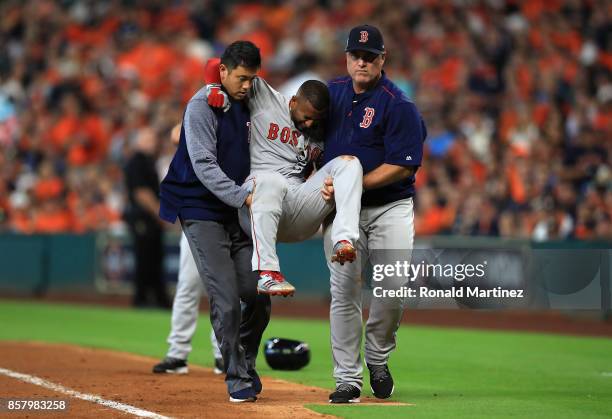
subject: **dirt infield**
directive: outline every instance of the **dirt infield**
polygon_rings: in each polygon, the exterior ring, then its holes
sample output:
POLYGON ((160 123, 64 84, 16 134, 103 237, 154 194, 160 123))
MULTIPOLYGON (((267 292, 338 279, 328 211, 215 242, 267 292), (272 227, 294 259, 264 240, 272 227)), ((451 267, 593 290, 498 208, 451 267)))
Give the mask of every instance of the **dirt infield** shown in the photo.
MULTIPOLYGON (((0 351, 0 368, 31 375, 82 393, 99 396, 104 399, 136 407, 160 415, 172 417, 227 418, 316 418, 333 417, 320 414, 304 407, 305 404, 318 404, 327 402, 328 390, 305 386, 262 376, 264 390, 256 403, 240 404, 229 404, 223 377, 214 375, 210 369, 190 366, 190 374, 181 376, 151 374, 150 369, 157 359, 123 353, 65 345, 34 343, 1 342, 0 351)), ((0 397, 36 399, 36 398, 69 399, 69 412, 16 413, 14 417, 31 417, 60 418, 64 417, 99 418, 131 416, 118 410, 91 402, 81 400, 32 384, 0 374, 0 397)), ((364 403, 386 403, 375 399, 363 398, 364 403)))

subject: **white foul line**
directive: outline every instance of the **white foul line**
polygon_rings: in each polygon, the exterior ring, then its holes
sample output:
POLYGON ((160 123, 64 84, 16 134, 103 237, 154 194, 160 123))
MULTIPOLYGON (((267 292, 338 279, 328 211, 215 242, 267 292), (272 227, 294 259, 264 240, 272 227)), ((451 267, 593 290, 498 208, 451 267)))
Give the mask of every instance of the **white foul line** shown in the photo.
POLYGON ((0 374, 32 384, 36 385, 76 398, 92 402, 121 411, 139 417, 157 419, 170 419, 169 417, 161 415, 129 405, 109 400, 104 399, 100 396, 82 393, 52 382, 43 379, 38 377, 9 370, 0 367, 0 374))

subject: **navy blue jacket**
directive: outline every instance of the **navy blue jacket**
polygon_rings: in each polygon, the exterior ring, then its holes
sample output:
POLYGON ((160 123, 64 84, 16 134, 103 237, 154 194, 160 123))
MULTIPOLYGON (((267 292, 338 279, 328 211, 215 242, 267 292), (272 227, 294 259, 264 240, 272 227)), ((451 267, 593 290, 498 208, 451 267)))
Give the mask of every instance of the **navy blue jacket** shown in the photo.
MULTIPOLYGON (((351 78, 346 76, 335 79, 328 83, 331 99, 330 115, 328 119, 324 157, 325 163, 340 155, 353 155, 359 158, 364 170, 364 175, 385 163, 402 166, 420 166, 423 152, 423 143, 427 134, 426 128, 422 118, 416 107, 395 84, 390 81, 384 73, 374 88, 358 95, 354 91, 351 78)), ((380 188, 364 191, 362 198, 362 206, 377 206, 413 196, 415 176, 402 180, 380 188)))

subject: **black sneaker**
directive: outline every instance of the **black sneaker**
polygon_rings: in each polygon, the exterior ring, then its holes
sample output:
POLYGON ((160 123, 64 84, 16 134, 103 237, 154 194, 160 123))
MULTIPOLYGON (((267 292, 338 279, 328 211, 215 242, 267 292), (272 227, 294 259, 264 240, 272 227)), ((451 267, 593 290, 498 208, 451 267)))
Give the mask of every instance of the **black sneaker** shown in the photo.
POLYGON ((181 374, 188 374, 188 368, 186 360, 178 359, 179 358, 166 357, 158 364, 153 367, 153 373, 158 373, 181 374))
POLYGON ((372 392, 376 398, 383 399, 389 398, 392 394, 394 390, 394 382, 388 367, 387 364, 381 365, 371 365, 367 364, 370 374, 370 383, 372 392))
POLYGON ((235 403, 250 402, 254 402, 258 399, 255 392, 250 386, 241 390, 231 393, 230 394, 229 401, 235 403))
POLYGON ((255 369, 251 369, 253 370, 248 370, 248 374, 251 376, 252 380, 252 388, 256 393, 258 395, 261 393, 262 389, 262 383, 260 378, 258 374, 255 369))
POLYGON ((224 362, 222 358, 215 358, 214 364, 214 368, 213 370, 214 374, 219 375, 225 373, 226 371, 225 372, 224 362))
POLYGON ((349 384, 341 384, 337 386, 335 391, 329 395, 329 403, 360 403, 360 390, 356 387, 349 384))

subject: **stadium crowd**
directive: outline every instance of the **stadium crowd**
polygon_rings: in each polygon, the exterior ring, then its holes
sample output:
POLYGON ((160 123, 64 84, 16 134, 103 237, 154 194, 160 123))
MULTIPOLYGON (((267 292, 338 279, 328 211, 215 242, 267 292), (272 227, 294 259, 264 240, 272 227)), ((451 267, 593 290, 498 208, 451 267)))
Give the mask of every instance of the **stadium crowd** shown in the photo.
POLYGON ((168 133, 179 120, 186 101, 201 87, 204 63, 235 39, 249 39, 260 47, 263 59, 262 76, 289 96, 304 78, 328 79, 345 73, 343 42, 350 27, 366 22, 379 26, 385 35, 387 55, 386 72, 416 102, 428 125, 425 165, 417 173, 416 235, 450 234, 514 237, 535 239, 612 239, 612 3, 604 0, 509 0, 321 1, 307 0, 251 2, 186 0, 167 1, 139 0, 7 0, 0 3, 0 230, 24 233, 81 232, 123 228, 122 214, 126 203, 122 168, 132 152, 131 146, 139 130, 153 127, 159 142, 158 168, 162 173, 173 153, 168 133))

